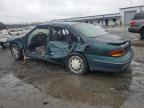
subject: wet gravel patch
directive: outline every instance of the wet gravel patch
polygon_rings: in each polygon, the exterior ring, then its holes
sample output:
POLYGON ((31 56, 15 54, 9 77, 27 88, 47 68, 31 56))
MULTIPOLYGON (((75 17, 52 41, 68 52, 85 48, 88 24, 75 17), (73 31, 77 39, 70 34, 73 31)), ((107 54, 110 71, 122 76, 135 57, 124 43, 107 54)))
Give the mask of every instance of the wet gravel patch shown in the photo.
MULTIPOLYGON (((5 85, 10 88, 15 88, 20 87, 26 84, 31 86, 35 89, 38 90, 39 94, 34 94, 37 95, 42 94, 47 97, 53 97, 51 98, 62 100, 63 102, 75 104, 82 104, 79 106, 83 106, 83 104, 87 104, 90 107, 96 106, 107 107, 113 108, 124 107, 126 101, 127 102, 131 102, 131 98, 130 97, 134 98, 135 94, 139 93, 143 93, 144 89, 144 74, 143 70, 144 70, 143 62, 139 62, 138 60, 142 61, 143 55, 142 49, 138 47, 133 47, 134 51, 138 55, 134 57, 134 60, 131 65, 126 71, 119 73, 115 73, 93 72, 88 72, 90 73, 84 76, 78 76, 71 74, 65 70, 65 67, 51 63, 46 62, 39 60, 31 59, 27 59, 25 64, 24 65, 22 61, 15 61, 11 56, 8 50, 2 51, 0 53, 0 59, 4 61, 0 61, 0 85, 3 89, 2 91, 0 88, 0 92, 3 93, 5 88, 5 85), (19 83, 15 85, 16 84, 12 84, 9 82, 13 82, 13 78, 9 81, 6 80, 5 75, 12 76, 19 80, 19 83), (1 81, 5 79, 5 84, 1 81)), ((23 88, 25 89, 20 89, 12 91, 13 92, 18 93, 25 93, 25 91, 29 88, 25 87, 23 88)), ((46 102, 45 102, 41 102, 45 105, 50 104, 46 102)), ((22 100, 26 98, 24 94, 23 95, 22 100)), ((3 101, 6 105, 7 100, 3 101)), ((32 97, 32 101, 36 100, 32 97)), ((4 96, 8 97, 7 96, 6 93, 4 96)), ((135 101, 137 101, 137 98, 135 98, 135 101)), ((17 96, 15 98, 17 101, 17 96)), ((18 103, 16 102, 16 104, 20 104, 18 103)))

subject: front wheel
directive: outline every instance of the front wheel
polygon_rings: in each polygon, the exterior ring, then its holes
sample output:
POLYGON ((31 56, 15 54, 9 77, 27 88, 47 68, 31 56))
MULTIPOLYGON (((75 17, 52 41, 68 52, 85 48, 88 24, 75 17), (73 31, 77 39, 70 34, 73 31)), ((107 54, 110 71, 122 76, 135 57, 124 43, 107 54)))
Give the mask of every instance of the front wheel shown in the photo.
POLYGON ((139 39, 144 39, 144 27, 140 32, 140 34, 141 38, 139 39))
POLYGON ((24 56, 23 55, 22 51, 21 50, 17 44, 12 44, 10 48, 11 52, 12 55, 15 60, 22 60, 24 56))
POLYGON ((78 75, 82 75, 86 73, 87 73, 88 66, 87 63, 86 59, 81 55, 79 54, 73 54, 69 56, 66 61, 66 65, 68 70, 73 73, 78 75))

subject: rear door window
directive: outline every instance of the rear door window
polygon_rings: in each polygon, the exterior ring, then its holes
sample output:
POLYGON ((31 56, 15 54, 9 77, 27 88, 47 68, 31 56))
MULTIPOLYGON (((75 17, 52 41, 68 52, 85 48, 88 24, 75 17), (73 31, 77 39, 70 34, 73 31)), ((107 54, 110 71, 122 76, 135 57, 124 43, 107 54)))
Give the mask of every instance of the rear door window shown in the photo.
POLYGON ((68 42, 73 41, 71 42, 76 41, 76 37, 68 30, 66 28, 60 27, 53 27, 51 30, 51 35, 49 40, 52 41, 57 41, 64 42, 68 42))
POLYGON ((137 20, 144 19, 144 13, 138 13, 134 16, 133 20, 137 20))

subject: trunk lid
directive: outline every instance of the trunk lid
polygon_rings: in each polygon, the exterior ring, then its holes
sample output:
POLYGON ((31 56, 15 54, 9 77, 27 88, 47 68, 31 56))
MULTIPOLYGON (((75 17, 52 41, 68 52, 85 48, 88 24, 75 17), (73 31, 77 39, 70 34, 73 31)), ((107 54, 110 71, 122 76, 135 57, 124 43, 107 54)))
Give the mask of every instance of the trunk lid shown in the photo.
POLYGON ((23 38, 25 35, 21 35, 19 36, 13 36, 7 39, 7 43, 8 42, 14 41, 14 40, 23 38))
POLYGON ((113 44, 118 45, 123 44, 128 41, 128 39, 124 37, 122 37, 115 35, 110 34, 106 34, 106 35, 94 37, 94 40, 103 42, 108 44, 112 44, 115 45, 113 44))
POLYGON ((105 43, 109 45, 111 45, 115 46, 119 49, 124 49, 126 52, 129 51, 129 50, 131 46, 131 41, 129 39, 120 37, 120 36, 109 34, 105 34, 107 35, 99 36, 92 38, 93 41, 97 41, 105 43))

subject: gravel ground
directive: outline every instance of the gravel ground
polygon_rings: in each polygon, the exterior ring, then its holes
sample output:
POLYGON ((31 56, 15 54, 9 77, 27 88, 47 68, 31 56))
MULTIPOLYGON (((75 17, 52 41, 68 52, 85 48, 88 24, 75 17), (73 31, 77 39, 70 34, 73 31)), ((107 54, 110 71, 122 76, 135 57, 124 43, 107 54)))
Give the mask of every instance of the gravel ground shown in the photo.
MULTIPOLYGON (((144 52, 143 47, 138 45, 134 45, 133 48, 135 55, 130 67, 126 70, 124 72, 118 73, 91 72, 84 76, 78 76, 68 73, 65 69, 65 67, 50 63, 39 60, 31 59, 27 59, 25 64, 21 61, 16 61, 12 58, 10 53, 8 49, 4 50, 0 50, 0 108, 97 108, 95 107, 102 108, 144 108, 144 52)), ((136 41, 138 43, 144 44, 138 40, 139 35, 137 34, 128 33, 127 31, 119 29, 107 29, 107 31, 113 34, 117 34, 123 37, 131 38, 132 41, 136 41)))

